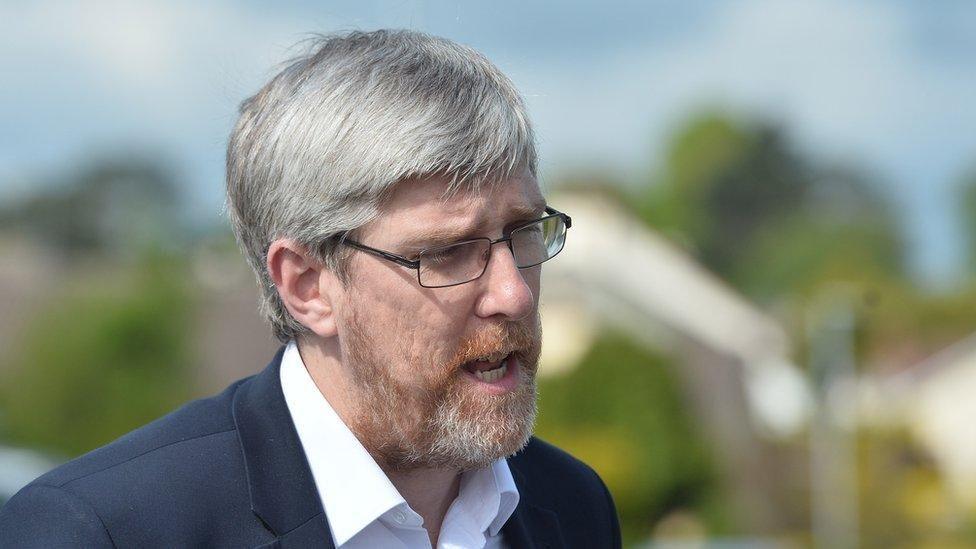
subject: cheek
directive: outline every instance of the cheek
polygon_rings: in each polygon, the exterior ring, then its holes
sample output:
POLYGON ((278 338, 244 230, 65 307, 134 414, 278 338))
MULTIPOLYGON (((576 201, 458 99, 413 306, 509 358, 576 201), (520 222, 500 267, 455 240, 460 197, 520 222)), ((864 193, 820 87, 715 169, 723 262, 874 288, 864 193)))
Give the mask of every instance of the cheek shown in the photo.
POLYGON ((465 319, 461 313, 462 308, 447 296, 439 296, 435 299, 424 298, 413 299, 420 296, 401 295, 397 298, 378 303, 374 334, 387 341, 383 348, 388 349, 395 367, 410 370, 398 374, 416 377, 418 367, 432 370, 431 374, 437 376, 441 366, 453 357, 465 328, 465 319))
POLYGON ((463 324, 462 319, 448 315, 442 308, 421 305, 403 309, 400 324, 393 337, 400 337, 404 343, 409 345, 409 355, 416 360, 428 359, 438 361, 447 360, 455 351, 463 324))
MULTIPOLYGON (((427 289, 418 285, 410 272, 387 269, 360 273, 356 289, 348 294, 349 305, 357 310, 357 315, 372 340, 374 354, 385 357, 397 377, 409 376, 416 378, 418 365, 435 370, 453 357, 468 325, 475 297, 472 286, 464 285, 453 288, 427 289)), ((538 288, 538 269, 534 269, 535 288, 538 288)))

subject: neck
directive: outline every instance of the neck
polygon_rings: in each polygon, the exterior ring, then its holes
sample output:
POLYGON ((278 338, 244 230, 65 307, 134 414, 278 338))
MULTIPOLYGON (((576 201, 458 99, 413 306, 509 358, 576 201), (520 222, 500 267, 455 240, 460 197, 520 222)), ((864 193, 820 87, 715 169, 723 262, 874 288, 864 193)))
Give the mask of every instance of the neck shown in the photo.
POLYGON ((301 338, 297 341, 299 353, 305 366, 316 386, 340 418, 348 425, 356 410, 355 405, 356 399, 355 384, 342 367, 334 342, 328 342, 315 338, 301 338))
POLYGON ((432 547, 436 547, 439 534, 444 518, 450 506, 456 498, 459 491, 460 475, 457 471, 438 469, 420 469, 408 472, 387 472, 388 477, 413 510, 420 514, 431 541, 432 547))
MULTIPOLYGON (((391 482, 412 509, 422 517, 433 547, 435 547, 443 520, 451 504, 457 498, 460 482, 460 474, 457 470, 422 468, 405 471, 394 470, 378 463, 391 482)), ((358 412, 355 384, 342 367, 337 351, 321 341, 301 340, 299 344, 299 353, 316 386, 346 425, 352 425, 353 416, 358 412)))

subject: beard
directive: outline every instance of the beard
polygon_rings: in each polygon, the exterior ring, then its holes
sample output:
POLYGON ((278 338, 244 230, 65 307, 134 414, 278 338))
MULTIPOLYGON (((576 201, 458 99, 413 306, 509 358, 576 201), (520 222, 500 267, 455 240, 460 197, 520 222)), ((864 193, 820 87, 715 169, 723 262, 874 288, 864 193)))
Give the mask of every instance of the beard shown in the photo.
POLYGON ((386 471, 405 472, 425 468, 450 469, 464 471, 485 467, 497 459, 507 457, 522 449, 531 437, 536 414, 536 389, 535 378, 541 346, 541 324, 537 314, 528 322, 512 322, 491 324, 461 341, 453 355, 446 360, 432 355, 412 356, 400 348, 383 357, 376 342, 380 340, 354 314, 343 338, 343 343, 354 381, 359 391, 359 406, 348 426, 380 466, 386 471), (491 394, 479 389, 462 367, 466 363, 499 351, 509 352, 518 362, 518 385, 504 394, 491 394), (404 359, 410 361, 402 374, 413 376, 410 383, 394 376, 393 364, 404 359))

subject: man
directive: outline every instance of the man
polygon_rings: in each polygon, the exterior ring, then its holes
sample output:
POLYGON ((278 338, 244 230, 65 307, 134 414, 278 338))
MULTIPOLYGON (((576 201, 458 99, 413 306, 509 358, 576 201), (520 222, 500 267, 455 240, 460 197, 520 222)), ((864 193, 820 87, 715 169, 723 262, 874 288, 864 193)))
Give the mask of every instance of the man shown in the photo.
POLYGON ((562 250, 571 218, 549 207, 538 189, 534 140, 522 101, 510 81, 479 53, 448 41, 413 32, 352 32, 320 40, 311 53, 294 61, 244 104, 227 151, 227 186, 232 226, 263 291, 264 310, 276 335, 285 345, 262 373, 234 384, 220 395, 187 406, 51 472, 24 488, 0 513, 0 539, 12 546, 437 547, 619 547, 619 528, 610 495, 596 474, 582 463, 531 436, 535 413, 535 375, 541 342, 538 312, 541 265, 562 250))

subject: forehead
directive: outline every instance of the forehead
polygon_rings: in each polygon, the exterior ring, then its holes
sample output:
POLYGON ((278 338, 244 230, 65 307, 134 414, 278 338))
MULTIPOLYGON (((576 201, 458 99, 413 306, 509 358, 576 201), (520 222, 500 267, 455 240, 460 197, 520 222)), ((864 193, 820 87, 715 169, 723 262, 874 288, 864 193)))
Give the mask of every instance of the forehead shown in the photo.
POLYGON ((391 221, 401 222, 406 220, 418 224, 454 222, 487 222, 494 218, 500 219, 514 215, 541 214, 545 206, 545 202, 536 179, 526 171, 518 176, 484 187, 477 191, 463 191, 444 197, 448 186, 448 179, 440 177, 406 180, 398 184, 381 209, 381 218, 391 221))

